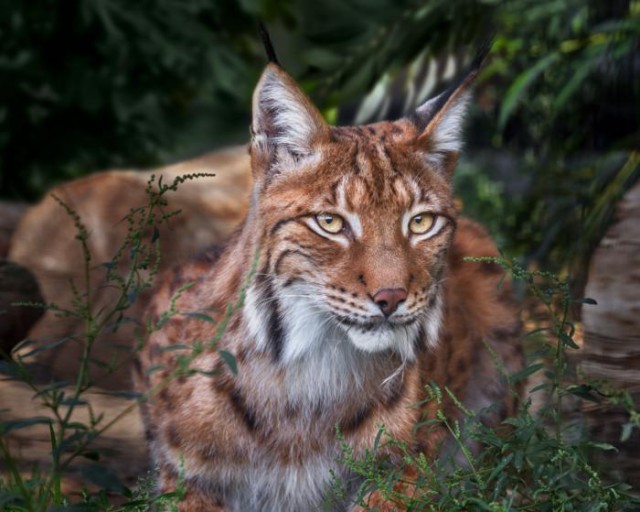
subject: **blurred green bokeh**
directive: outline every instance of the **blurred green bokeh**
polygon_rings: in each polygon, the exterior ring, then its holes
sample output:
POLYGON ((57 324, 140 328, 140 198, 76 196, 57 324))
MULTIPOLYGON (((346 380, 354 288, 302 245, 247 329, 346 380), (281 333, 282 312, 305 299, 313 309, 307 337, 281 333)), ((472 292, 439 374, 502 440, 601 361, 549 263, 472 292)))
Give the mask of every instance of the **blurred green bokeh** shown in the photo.
POLYGON ((584 264, 610 218, 613 205, 637 177, 640 134, 640 0, 325 0, 316 3, 305 0, 148 0, 133 2, 114 0, 37 1, 6 0, 0 4, 0 198, 35 200, 51 185, 98 170, 117 167, 142 167, 170 162, 248 138, 251 93, 265 60, 255 27, 258 19, 268 24, 282 63, 310 94, 330 120, 347 123, 399 116, 435 92, 466 64, 481 41, 493 34, 492 53, 477 88, 477 100, 468 126, 468 146, 457 177, 458 192, 468 213, 489 225, 507 252, 559 268, 584 264))

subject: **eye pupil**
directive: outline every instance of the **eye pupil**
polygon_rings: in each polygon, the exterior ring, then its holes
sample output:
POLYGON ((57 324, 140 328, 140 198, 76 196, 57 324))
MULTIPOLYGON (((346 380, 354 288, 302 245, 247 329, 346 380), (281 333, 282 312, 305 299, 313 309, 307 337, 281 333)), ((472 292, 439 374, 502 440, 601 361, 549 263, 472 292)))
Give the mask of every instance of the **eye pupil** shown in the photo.
POLYGON ((411 220, 409 226, 412 233, 417 234, 425 234, 431 229, 434 224, 435 219, 434 215, 427 213, 423 213, 414 216, 411 220))
POLYGON ((321 213, 316 216, 316 220, 320 227, 326 231, 333 234, 337 234, 343 229, 344 223, 343 219, 337 215, 325 213, 321 213))

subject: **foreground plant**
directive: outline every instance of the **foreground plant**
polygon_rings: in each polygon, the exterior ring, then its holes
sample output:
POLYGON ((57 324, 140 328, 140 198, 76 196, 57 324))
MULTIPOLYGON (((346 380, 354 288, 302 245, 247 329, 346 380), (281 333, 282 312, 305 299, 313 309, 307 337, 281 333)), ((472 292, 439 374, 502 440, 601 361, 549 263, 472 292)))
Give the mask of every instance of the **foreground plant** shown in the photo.
MULTIPOLYGON (((176 190, 183 181, 211 175, 193 174, 177 178, 168 185, 152 176, 147 185, 148 204, 132 209, 123 221, 128 224, 128 233, 111 260, 103 263, 95 263, 88 241, 91 236, 77 212, 59 198, 55 198, 73 219, 83 256, 83 277, 81 282, 71 282, 72 303, 67 309, 55 304, 22 304, 23 306, 42 307, 54 312, 61 317, 72 317, 82 320, 83 329, 44 345, 25 340, 21 345, 15 362, 2 362, 1 370, 9 378, 20 381, 31 389, 38 408, 49 413, 0 423, 0 454, 5 474, 0 480, 0 504, 4 510, 39 511, 81 502, 87 510, 104 510, 115 495, 129 502, 129 506, 168 501, 170 496, 141 498, 138 492, 127 488, 101 461, 103 455, 94 449, 95 441, 137 406, 135 402, 115 416, 109 417, 97 412, 88 395, 94 388, 90 370, 90 365, 101 364, 107 375, 114 372, 122 365, 129 365, 139 347, 140 336, 144 328, 139 319, 128 316, 128 310, 153 283, 158 273, 161 260, 159 249, 159 226, 179 212, 166 211, 166 195, 176 190), (76 382, 55 381, 43 383, 29 362, 34 357, 63 343, 79 343, 83 348, 76 382), (12 453, 10 438, 14 431, 42 424, 48 429, 51 446, 50 459, 46 467, 25 470, 17 453, 12 453), (114 347, 114 357, 108 361, 97 361, 92 356, 93 348, 100 336, 135 322, 138 342, 125 347, 114 347), (107 286, 117 291, 114 300, 105 308, 95 308, 93 295, 98 286, 107 286), (104 279, 99 283, 93 282, 95 264, 104 268, 104 279), (78 483, 76 491, 68 487, 69 474, 78 483)), ((118 392, 116 396, 135 397, 134 393, 118 392)))
MULTIPOLYGON (((514 394, 519 384, 529 379, 536 384, 528 390, 518 411, 505 419, 497 428, 486 425, 479 414, 466 408, 449 389, 430 384, 428 401, 436 405, 439 411, 428 422, 433 430, 445 429, 449 435, 443 446, 444 456, 432 462, 410 450, 406 443, 393 439, 382 426, 374 449, 362 457, 357 457, 347 444, 343 444, 343 459, 355 473, 366 479, 359 491, 360 504, 368 509, 367 496, 376 489, 396 504, 399 510, 423 511, 617 511, 636 510, 640 503, 627 484, 608 482, 602 468, 598 467, 598 452, 615 450, 614 446, 592 439, 583 421, 568 413, 584 400, 603 401, 624 406, 630 416, 620 435, 621 443, 628 439, 632 429, 640 428, 637 406, 628 393, 612 391, 601 383, 577 381, 568 352, 579 348, 574 339, 575 328, 568 315, 573 300, 567 282, 550 273, 525 270, 516 263, 502 259, 470 258, 474 261, 496 263, 526 284, 529 291, 547 311, 547 325, 529 333, 537 349, 530 354, 531 364, 509 378, 514 394), (404 467, 390 467, 378 453, 391 452, 401 453, 404 467), (444 414, 445 404, 454 402, 463 419, 454 419, 444 414), (406 479, 407 473, 413 476, 410 482, 406 479), (403 491, 415 489, 409 496, 403 491)), ((333 491, 338 495, 344 492, 344 483, 336 478, 333 491)), ((584 304, 596 304, 592 299, 583 299, 584 304)))

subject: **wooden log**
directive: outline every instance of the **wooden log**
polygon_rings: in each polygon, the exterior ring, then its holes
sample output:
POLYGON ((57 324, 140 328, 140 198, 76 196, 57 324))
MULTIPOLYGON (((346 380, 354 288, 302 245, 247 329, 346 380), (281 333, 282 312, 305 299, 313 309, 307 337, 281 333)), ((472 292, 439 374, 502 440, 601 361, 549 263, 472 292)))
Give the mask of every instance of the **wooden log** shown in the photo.
MULTIPOLYGON (((103 417, 97 428, 103 427, 113 421, 112 425, 87 446, 86 451, 99 454, 98 463, 115 474, 124 485, 131 487, 135 485, 138 479, 145 476, 149 465, 149 456, 138 405, 131 400, 103 393, 98 390, 92 390, 83 394, 82 399, 90 404, 95 417, 103 417)), ((51 439, 48 425, 40 423, 14 430, 4 435, 12 459, 17 462, 19 471, 26 476, 37 466, 42 474, 47 475, 51 468, 51 439)), ((42 398, 36 397, 33 389, 23 383, 9 380, 0 380, 0 395, 2 399, 0 410, 0 422, 22 421, 35 417, 50 417, 55 428, 55 418, 51 410, 42 404, 42 398)), ((64 492, 78 491, 87 484, 87 480, 81 476, 82 470, 95 462, 81 456, 73 461, 63 477, 64 492)), ((88 405, 81 405, 76 408, 70 421, 88 425, 90 421, 88 405)), ((3 456, 0 460, 0 474, 7 470, 7 461, 3 456)), ((62 390, 69 396, 74 392, 71 388, 62 390)))
MULTIPOLYGON (((604 379, 617 388, 629 391, 637 404, 640 405, 640 182, 628 191, 617 207, 614 221, 592 257, 585 295, 596 300, 597 306, 584 306, 582 313, 584 332, 584 345, 581 357, 581 369, 587 378, 604 379)), ((616 475, 636 485, 640 485, 640 435, 636 429, 628 441, 621 443, 620 437, 623 426, 628 420, 628 414, 621 408, 590 405, 586 413, 592 428, 600 438, 616 446, 621 451, 611 458, 609 467, 615 468, 616 475)))
POLYGON ((583 310, 585 337, 582 368, 590 377, 603 378, 636 391, 640 390, 640 182, 625 195, 617 208, 614 222, 593 255, 585 294, 599 302, 595 307, 586 306, 583 310))

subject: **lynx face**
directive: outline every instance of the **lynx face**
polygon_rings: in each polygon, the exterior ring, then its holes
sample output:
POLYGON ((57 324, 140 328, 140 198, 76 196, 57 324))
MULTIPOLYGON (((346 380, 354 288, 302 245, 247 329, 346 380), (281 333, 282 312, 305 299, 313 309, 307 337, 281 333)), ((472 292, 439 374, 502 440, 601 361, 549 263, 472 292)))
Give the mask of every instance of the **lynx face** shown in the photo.
POLYGON ((322 345, 340 344, 345 340, 364 352, 397 351, 405 361, 413 359, 419 343, 436 343, 441 320, 440 287, 445 258, 455 227, 455 216, 448 179, 457 159, 459 125, 466 101, 464 91, 436 98, 419 109, 414 118, 357 127, 330 128, 287 75, 274 66, 267 68, 254 96, 253 163, 258 185, 255 199, 259 205, 256 220, 262 224, 261 246, 267 248, 254 286, 249 293, 249 322, 256 337, 266 347, 274 339, 282 340, 271 350, 288 362, 322 345), (287 311, 287 319, 281 322, 282 312, 287 311), (259 312, 272 307, 272 313, 259 312))

